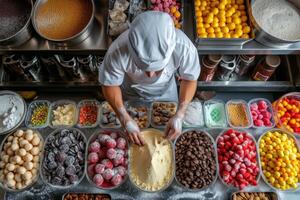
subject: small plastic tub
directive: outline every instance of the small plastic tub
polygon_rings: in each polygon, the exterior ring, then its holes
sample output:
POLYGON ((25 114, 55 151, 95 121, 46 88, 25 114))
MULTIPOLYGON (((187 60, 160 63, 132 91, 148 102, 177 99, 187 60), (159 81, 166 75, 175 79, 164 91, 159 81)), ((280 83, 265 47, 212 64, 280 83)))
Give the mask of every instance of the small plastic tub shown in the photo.
POLYGON ((185 130, 180 136, 178 136, 174 142, 174 158, 176 164, 176 161, 176 144, 179 138, 183 135, 188 132, 194 131, 198 131, 202 132, 207 136, 209 137, 213 145, 214 153, 215 157, 216 169, 215 175, 211 184, 205 187, 197 189, 192 189, 185 186, 178 181, 176 174, 176 165, 175 163, 175 179, 178 185, 183 188, 191 192, 194 192, 203 191, 212 186, 215 184, 218 178, 218 172, 219 166, 217 156, 217 147, 215 142, 213 138, 210 134, 203 130, 199 129, 191 129, 193 128, 185 130))
POLYGON ((227 126, 227 121, 225 107, 225 103, 221 100, 207 100, 209 101, 205 101, 203 107, 204 107, 203 111, 204 110, 205 123, 208 128, 226 128, 227 126), (219 111, 214 109, 211 110, 210 106, 218 104, 221 107, 219 111), (212 117, 216 118, 216 121, 212 122, 209 119, 208 115, 210 115, 210 117, 212 117), (215 122, 217 123, 214 123, 215 122))
POLYGON ((202 103, 199 101, 192 101, 189 105, 186 111, 185 116, 183 120, 183 127, 186 128, 200 128, 204 126, 204 121, 203 110, 202 103), (202 120, 198 120, 201 121, 197 124, 193 124, 186 122, 190 120, 187 120, 187 118, 191 115, 191 111, 189 111, 189 106, 193 106, 190 104, 198 104, 199 108, 197 111, 196 109, 194 110, 195 114, 202 120))
MULTIPOLYGON (((226 103, 226 114, 228 123, 232 128, 243 129, 250 128, 252 125, 251 121, 252 122, 251 118, 250 113, 247 102, 243 100, 239 99, 233 99, 235 100, 231 100, 226 103), (233 124, 231 119, 236 116, 232 116, 234 115, 238 115, 238 118, 240 118, 242 113, 241 112, 237 113, 230 113, 229 110, 229 106, 231 105, 242 105, 243 109, 245 113, 242 114, 246 116, 244 116, 246 121, 247 121, 244 126, 242 125, 235 125, 233 124)), ((242 123, 241 121, 240 123, 242 123)))
MULTIPOLYGON (((79 102, 77 107, 78 109, 78 114, 77 127, 80 128, 94 128, 98 125, 100 118, 100 110, 101 104, 96 100, 83 100, 79 102), (96 110, 96 118, 94 123, 80 123, 80 118, 83 111, 81 110, 83 106, 93 106, 96 110)), ((90 116, 90 113, 89 114, 90 116)))
POLYGON ((86 177, 89 183, 95 187, 104 190, 113 190, 121 186, 127 180, 128 176, 128 165, 126 169, 127 171, 126 175, 124 176, 122 181, 119 185, 115 186, 108 187, 104 186, 102 187, 98 186, 94 183, 92 179, 89 175, 88 170, 88 165, 89 167, 88 161, 89 147, 90 143, 94 142, 96 138, 100 135, 104 134, 109 135, 112 133, 116 133, 120 136, 124 138, 126 140, 127 152, 127 158, 128 160, 129 150, 129 143, 126 138, 124 133, 121 131, 117 129, 112 129, 106 128, 104 129, 96 130, 89 139, 86 148, 86 152, 85 156, 86 160, 85 165, 85 171, 86 177))
MULTIPOLYGON (((135 184, 136 183, 132 180, 131 173, 131 151, 131 147, 130 145, 128 153, 129 157, 129 161, 128 168, 129 179, 133 186, 139 191, 145 192, 148 193, 159 193, 167 189, 172 183, 174 179, 175 173, 175 153, 173 144, 170 140, 169 142, 172 148, 172 162, 173 160, 172 169, 172 174, 170 178, 170 179, 167 184, 158 190, 153 191, 147 190, 144 189, 135 184)), ((163 135, 163 131, 162 133, 161 131, 156 129, 148 128, 149 129, 145 129, 141 130, 141 132, 146 131, 151 131, 158 132, 163 135)))
POLYGON ((154 115, 155 110, 154 106, 157 104, 160 104, 158 105, 158 109, 159 111, 163 111, 163 108, 159 107, 161 106, 166 106, 166 104, 169 104, 173 106, 174 107, 169 109, 174 109, 171 111, 175 113, 174 114, 173 117, 176 113, 178 105, 177 102, 153 102, 151 105, 151 125, 153 128, 160 129, 165 129, 166 125, 167 125, 168 121, 172 116, 167 117, 168 119, 167 121, 163 123, 163 125, 156 124, 158 123, 154 121, 156 120, 156 119, 154 115))
POLYGON ((109 104, 109 103, 105 101, 105 102, 102 103, 100 109, 100 123, 99 123, 101 128, 121 128, 121 124, 115 113, 112 108, 109 104), (116 119, 116 123, 113 123, 113 122, 105 124, 103 121, 104 119, 104 114, 105 116, 104 111, 105 109, 109 110, 110 113, 114 113, 112 114, 116 119))
POLYGON ((77 122, 77 113, 78 115, 76 104, 74 101, 68 100, 59 100, 57 101, 52 103, 50 107, 50 113, 49 122, 49 126, 54 129, 59 128, 70 128, 74 126, 77 122), (69 105, 73 106, 74 110, 73 116, 72 117, 73 123, 68 125, 69 124, 53 125, 54 116, 53 111, 57 109, 59 105, 60 106, 66 106, 64 105, 69 105))
MULTIPOLYGON (((128 112, 131 117, 136 121, 139 126, 140 129, 148 128, 150 125, 151 120, 150 103, 149 103, 142 101, 127 101, 125 104, 127 112, 128 112), (138 116, 137 117, 130 111, 130 107, 137 109, 146 110, 145 112, 146 113, 141 116, 137 113, 138 116), (142 125, 139 125, 140 118, 144 118, 142 117, 147 117, 147 119, 143 121, 146 121, 145 125, 141 126, 142 125)), ((141 111, 143 112, 145 111, 141 111)))
MULTIPOLYGON (((261 164, 260 151, 259 151, 258 152, 258 157, 260 166, 260 170, 262 175, 262 177, 265 183, 272 189, 276 191, 287 192, 294 192, 299 190, 300 186, 300 182, 297 183, 297 188, 293 189, 283 190, 275 187, 270 183, 268 181, 263 172, 262 166, 261 164)), ((258 151, 261 140, 268 132, 275 132, 275 131, 283 133, 287 135, 288 137, 293 139, 296 145, 298 151, 298 155, 300 152, 300 148, 297 140, 294 135, 284 130, 274 128, 267 131, 261 135, 258 141, 258 151)))
POLYGON ((274 117, 273 117, 274 115, 272 107, 272 105, 269 100, 262 98, 256 98, 251 100, 250 100, 248 104, 248 105, 250 112, 251 120, 253 128, 259 129, 274 128, 275 124, 274 117), (251 112, 251 104, 252 106, 255 102, 256 104, 260 101, 265 101, 267 104, 267 110, 271 115, 270 122, 271 120, 271 126, 264 126, 266 125, 260 126, 256 126, 254 123, 253 116, 251 112))
MULTIPOLYGON (((8 192, 20 192, 25 191, 32 187, 38 180, 41 173, 40 168, 41 167, 38 167, 38 171, 36 176, 33 180, 32 183, 25 187, 19 190, 17 189, 12 189, 4 185, 0 182, 0 188, 8 192)), ((39 131, 35 130, 32 131, 37 134, 39 137, 42 144, 42 148, 39 157, 39 165, 37 166, 40 166, 41 161, 42 163, 44 152, 44 140, 39 131)), ((4 143, 5 144, 9 136, 15 135, 14 134, 17 130, 21 130, 25 131, 30 129, 28 128, 18 128, 18 129, 12 132, 6 136, 3 140, 1 144, 1 153, 4 147, 4 143)))
POLYGON ((72 199, 76 199, 74 198, 79 199, 85 199, 86 195, 88 200, 97 200, 95 199, 100 200, 104 199, 107 200, 111 200, 111 196, 109 194, 97 193, 88 193, 72 192, 68 192, 63 195, 62 200, 66 200, 71 198, 72 199))
MULTIPOLYGON (((45 158, 44 156, 41 163, 40 161, 40 175, 43 182, 49 186, 50 186, 55 189, 68 189, 73 188, 79 184, 80 184, 83 179, 85 176, 86 165, 85 156, 86 152, 84 152, 83 157, 83 162, 84 162, 82 175, 78 179, 75 183, 64 186, 62 185, 55 185, 49 182, 46 178, 44 174, 43 164, 44 164, 45 158)), ((49 143, 49 138, 53 137, 55 135, 60 133, 65 130, 71 130, 71 131, 79 133, 82 136, 84 145, 86 146, 87 142, 87 140, 85 134, 78 129, 74 128, 60 128, 62 129, 57 129, 55 130, 47 136, 44 145, 44 153, 47 143, 49 143)), ((52 146, 56 144, 51 143, 52 146)), ((86 151, 86 148, 83 149, 86 151)))
POLYGON ((50 102, 46 100, 37 100, 35 101, 34 101, 29 104, 27 114, 25 119, 25 123, 26 127, 34 129, 39 129, 46 128, 48 126, 49 122, 50 106, 50 102), (45 122, 42 124, 38 125, 34 125, 31 120, 32 120, 33 115, 35 111, 39 106, 43 106, 47 107, 47 112, 45 116, 45 122))
POLYGON ((245 199, 242 197, 246 197, 246 199, 252 199, 254 200, 255 198, 254 196, 258 197, 262 195, 267 196, 265 197, 270 198, 267 200, 279 200, 279 197, 277 193, 273 192, 235 192, 233 193, 232 194, 230 199, 232 200, 243 199, 245 199), (252 194, 254 198, 251 198, 252 194))
MULTIPOLYGON (((259 151, 257 142, 256 141, 252 134, 251 134, 244 130, 240 129, 234 129, 228 128, 230 129, 225 129, 217 136, 216 140, 217 152, 218 150, 218 142, 219 138, 227 132, 227 131, 232 130, 239 132, 243 132, 247 134, 252 140, 255 144, 256 150, 256 158, 257 166, 259 169, 258 175, 256 177, 256 182, 259 183, 259 180, 262 172, 261 171, 260 164, 260 160, 258 154, 259 151)), ((232 185, 227 184, 223 179, 220 174, 219 169, 220 171, 220 166, 219 164, 218 174, 219 178, 221 181, 227 188, 235 190, 240 190, 239 188, 235 187, 232 185)), ((244 190, 250 187, 254 187, 253 185, 249 185, 245 187, 244 190)), ((218 153, 217 156, 219 157, 218 153)))

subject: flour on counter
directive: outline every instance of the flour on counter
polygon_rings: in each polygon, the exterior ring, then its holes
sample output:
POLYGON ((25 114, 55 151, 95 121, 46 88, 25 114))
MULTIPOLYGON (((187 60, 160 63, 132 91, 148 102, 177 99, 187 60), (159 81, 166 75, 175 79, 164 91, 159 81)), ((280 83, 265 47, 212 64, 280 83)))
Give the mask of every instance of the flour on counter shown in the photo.
POLYGON ((278 38, 286 40, 300 40, 300 13, 298 9, 294 5, 290 3, 286 0, 255 0, 252 6, 252 13, 256 21, 263 30, 272 35, 278 38))
POLYGON ((11 129, 15 127, 20 121, 23 115, 25 110, 23 102, 18 98, 16 96, 10 95, 5 94, 5 95, 0 96, 0 133, 11 129))

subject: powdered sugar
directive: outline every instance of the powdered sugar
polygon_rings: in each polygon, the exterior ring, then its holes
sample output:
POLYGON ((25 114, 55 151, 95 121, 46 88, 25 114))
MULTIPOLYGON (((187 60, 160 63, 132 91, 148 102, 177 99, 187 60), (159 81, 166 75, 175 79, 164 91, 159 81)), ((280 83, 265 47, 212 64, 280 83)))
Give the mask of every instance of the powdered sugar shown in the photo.
POLYGON ((294 5, 290 3, 286 0, 255 0, 252 6, 252 13, 257 23, 269 34, 281 39, 290 40, 300 40, 300 13, 298 9, 294 5))

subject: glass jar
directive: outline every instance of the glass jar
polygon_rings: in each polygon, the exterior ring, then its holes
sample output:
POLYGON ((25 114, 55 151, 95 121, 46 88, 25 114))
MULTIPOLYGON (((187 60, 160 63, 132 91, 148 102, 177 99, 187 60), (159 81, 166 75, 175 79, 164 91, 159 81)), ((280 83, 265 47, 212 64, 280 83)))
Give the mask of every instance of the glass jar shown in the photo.
POLYGON ((206 56, 203 56, 201 62, 201 73, 199 79, 201 81, 210 81, 212 80, 217 69, 217 67, 219 63, 222 58, 222 56, 220 55, 210 55, 206 56))
POLYGON ((255 56, 253 55, 240 55, 238 58, 238 63, 235 69, 235 73, 237 73, 237 75, 242 76, 246 74, 253 65, 255 60, 255 56))
POLYGON ((281 59, 280 56, 272 55, 268 55, 259 62, 254 71, 252 75, 252 78, 257 81, 266 81, 272 76, 276 69, 280 64, 281 63, 281 59))

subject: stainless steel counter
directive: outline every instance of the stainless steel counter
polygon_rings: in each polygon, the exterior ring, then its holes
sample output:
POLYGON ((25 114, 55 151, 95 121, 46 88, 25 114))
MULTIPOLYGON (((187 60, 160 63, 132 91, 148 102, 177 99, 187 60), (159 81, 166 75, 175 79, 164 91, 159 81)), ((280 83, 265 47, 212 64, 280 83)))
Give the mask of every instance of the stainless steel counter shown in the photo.
MULTIPOLYGON (((219 179, 216 184, 204 191, 198 192, 190 192, 183 189, 173 181, 172 185, 166 190, 160 193, 147 193, 137 190, 128 180, 120 187, 112 191, 106 191, 98 189, 89 184, 85 177, 84 180, 77 186, 69 190, 57 190, 43 184, 41 180, 30 189, 20 193, 5 193, 0 190, 0 199, 15 200, 39 199, 44 200, 59 200, 65 192, 73 191, 74 192, 109 193, 113 199, 122 200, 154 200, 158 199, 167 200, 194 200, 198 199, 217 200, 227 200, 234 191, 225 187, 219 179), (1 199, 1 194, 3 195, 1 199)), ((241 98, 247 101, 253 98, 260 97, 266 98, 272 101, 276 97, 271 93, 219 93, 213 98, 221 99, 225 101, 235 98, 241 98)), ((54 101, 58 99, 65 98, 71 99, 79 102, 82 98, 75 94, 67 97, 64 95, 59 96, 57 95, 43 95, 39 96, 39 99, 49 99, 50 101, 54 101)), ((300 191, 292 193, 278 193, 281 200, 299 200, 300 191)), ((256 187, 247 188, 246 191, 273 191, 261 179, 258 186, 256 187)), ((208 132, 216 139, 217 135, 221 132, 221 129, 209 129, 208 132)), ((97 128, 93 129, 82 129, 88 139, 97 128)), ((44 138, 53 131, 53 129, 48 128, 41 130, 41 133, 44 138)), ((249 129, 249 132, 253 134, 257 140, 261 132, 258 132, 253 129, 249 129)), ((88 94, 80 94, 83 96, 93 98, 88 94)), ((0 136, 0 140, 1 142, 5 136, 0 136)))

